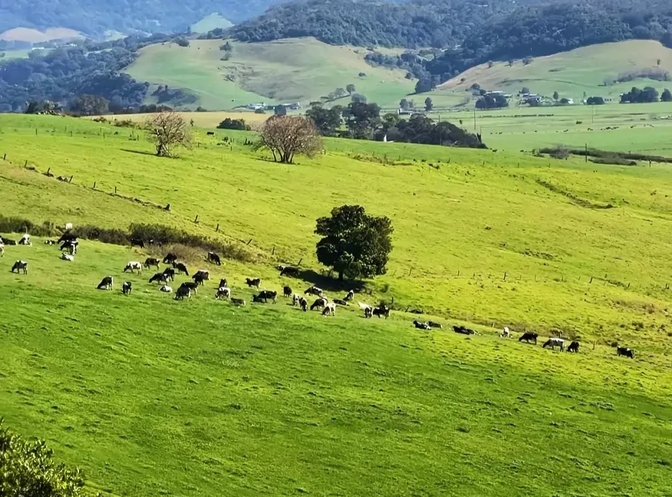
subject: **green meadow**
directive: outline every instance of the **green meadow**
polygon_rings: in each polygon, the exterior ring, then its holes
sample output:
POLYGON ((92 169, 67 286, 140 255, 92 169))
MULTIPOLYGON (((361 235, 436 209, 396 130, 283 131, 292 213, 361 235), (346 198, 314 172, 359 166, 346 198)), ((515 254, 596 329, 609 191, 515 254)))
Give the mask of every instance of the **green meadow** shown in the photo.
MULTIPOLYGON (((145 259, 148 251, 84 240, 74 262, 60 261, 58 249, 35 237, 33 247, 7 246, 0 264, 0 413, 13 430, 48 440, 59 460, 84 468, 90 490, 116 496, 361 495, 558 496, 669 495, 672 474, 670 380, 671 352, 669 233, 672 220, 672 173, 663 165, 624 167, 536 157, 512 148, 496 152, 332 139, 325 141, 326 154, 281 166, 245 144, 251 133, 195 131, 195 146, 177 159, 158 159, 136 130, 62 117, 0 116, 0 214, 32 220, 125 229, 132 223, 157 223, 239 246, 250 253, 250 262, 226 259, 222 267, 210 267, 196 251, 187 262, 191 268, 209 268, 213 276, 191 301, 177 302, 147 282, 149 275, 123 275, 125 262, 145 259), (369 213, 391 217, 395 230, 388 274, 366 282, 355 300, 393 302, 392 318, 367 320, 354 308, 339 308, 334 318, 298 311, 281 298, 276 305, 251 305, 245 277, 261 277, 265 288, 279 290, 286 284, 301 292, 315 280, 334 298, 345 292, 326 276, 315 258, 315 219, 346 203, 361 203, 369 213), (580 354, 560 353, 516 341, 527 330, 581 341, 580 354), (223 276, 248 304, 240 309, 214 299, 215 285, 223 276), (277 264, 298 264, 315 275, 308 282, 278 277, 277 264), (413 309, 445 326, 431 332, 415 330, 413 309), (106 274, 116 277, 113 292, 96 291, 96 285, 106 274), (453 324, 466 324, 480 333, 468 338, 451 332, 453 324), (635 360, 615 356, 614 343, 634 348, 635 360), (28 276, 8 272, 16 259, 29 261, 28 276), (123 280, 133 281, 133 293, 126 297, 119 291, 123 280), (514 340, 498 338, 503 325, 514 330, 514 340), (73 178, 70 184, 44 175, 45 171, 73 178)), ((659 150, 652 139, 646 150, 659 150)))

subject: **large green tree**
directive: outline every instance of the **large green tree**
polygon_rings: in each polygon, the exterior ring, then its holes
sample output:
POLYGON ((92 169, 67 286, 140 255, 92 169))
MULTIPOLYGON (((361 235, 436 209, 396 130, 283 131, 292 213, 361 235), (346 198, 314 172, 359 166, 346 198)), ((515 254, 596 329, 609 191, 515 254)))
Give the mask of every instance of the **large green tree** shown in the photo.
POLYGON ((12 433, 2 425, 2 420, 0 420, 0 495, 4 496, 29 497, 74 497, 83 496, 84 478, 79 469, 68 469, 62 464, 55 463, 52 458, 53 453, 43 441, 28 441, 17 435, 12 433))
POLYGON ((342 118, 343 106, 335 106, 330 109, 326 109, 321 106, 314 106, 306 111, 306 117, 311 118, 321 135, 326 136, 334 136, 337 129, 342 125, 342 118))
POLYGON ((390 218, 370 216, 366 214, 364 207, 356 205, 343 205, 332 210, 331 216, 318 218, 315 233, 323 237, 317 244, 316 249, 317 258, 321 263, 337 272, 341 282, 345 277, 352 278, 368 278, 386 273, 386 267, 392 247, 391 236, 394 230, 390 218))
POLYGON ((369 138, 373 132, 380 123, 380 108, 376 103, 368 104, 364 102, 353 102, 344 109, 343 114, 346 124, 351 135, 355 138, 369 138))

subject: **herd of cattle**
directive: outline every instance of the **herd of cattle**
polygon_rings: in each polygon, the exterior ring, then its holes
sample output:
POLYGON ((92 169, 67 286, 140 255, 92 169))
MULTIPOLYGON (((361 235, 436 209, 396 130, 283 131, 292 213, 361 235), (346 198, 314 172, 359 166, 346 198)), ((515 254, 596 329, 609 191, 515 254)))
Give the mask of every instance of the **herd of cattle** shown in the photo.
MULTIPOLYGON (((145 269, 155 268, 157 272, 148 279, 150 284, 157 283, 160 292, 172 294, 174 290, 169 285, 179 275, 189 276, 189 270, 185 262, 179 260, 177 254, 169 253, 161 260, 149 256, 143 263, 136 261, 128 262, 122 272, 142 274, 145 269), (161 263, 167 266, 161 271, 161 263)), ((305 290, 303 294, 295 293, 290 286, 284 285, 283 296, 291 300, 291 305, 300 308, 303 312, 318 310, 325 316, 335 316, 337 306, 348 307, 354 302, 355 293, 351 290, 341 299, 329 300, 322 290, 314 285, 305 290), (316 297, 312 304, 308 305, 307 295, 316 297)), ((190 276, 193 281, 183 281, 174 293, 176 300, 190 299, 210 278, 210 271, 201 269, 190 276)), ((47 240, 45 244, 59 246, 62 260, 73 262, 79 248, 77 237, 66 231, 57 241, 47 240)), ((252 303, 266 304, 270 301, 276 304, 278 296, 278 291, 261 289, 261 278, 246 278, 246 285, 260 292, 252 297, 252 303)), ((232 296, 232 290, 226 278, 222 278, 216 288, 215 299, 227 299, 236 306, 246 306, 246 300, 232 296)), ((358 301, 359 310, 363 311, 365 318, 380 317, 389 318, 391 309, 384 304, 373 306, 358 301)), ((25 234, 17 241, 0 237, 0 257, 4 256, 5 246, 16 245, 32 246, 30 235, 25 234)), ((543 348, 559 349, 564 352, 566 340, 558 337, 551 337, 543 344, 543 348)), ((432 321, 424 322, 413 320, 415 328, 423 330, 442 329, 442 325, 432 321)), ((114 276, 105 276, 97 286, 98 290, 114 290, 114 276)), ((10 272, 28 274, 28 261, 16 260, 10 272)), ((536 332, 524 332, 518 341, 536 345, 539 337, 536 332)), ((299 276, 300 269, 289 266, 279 266, 280 276, 299 276)), ((464 335, 478 335, 475 330, 460 325, 453 327, 453 332, 464 335)), ((634 351, 630 348, 618 346, 617 355, 634 359, 634 351)), ((216 253, 209 252, 206 259, 209 263, 220 266, 222 261, 216 253)), ((123 281, 121 290, 124 295, 131 295, 133 288, 132 281, 123 281)), ((579 353, 579 341, 571 341, 566 348, 567 352, 579 353)), ((512 339, 512 332, 505 326, 499 337, 512 339)))

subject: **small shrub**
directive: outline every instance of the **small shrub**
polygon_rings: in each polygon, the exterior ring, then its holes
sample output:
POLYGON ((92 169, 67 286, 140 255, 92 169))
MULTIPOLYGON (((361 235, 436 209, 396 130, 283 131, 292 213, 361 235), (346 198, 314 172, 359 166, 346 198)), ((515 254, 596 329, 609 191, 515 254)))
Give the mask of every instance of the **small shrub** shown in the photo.
POLYGON ((53 223, 46 222, 40 225, 35 224, 31 221, 26 219, 15 217, 7 217, 0 215, 0 233, 29 233, 35 236, 55 236, 58 232, 53 224, 53 223))

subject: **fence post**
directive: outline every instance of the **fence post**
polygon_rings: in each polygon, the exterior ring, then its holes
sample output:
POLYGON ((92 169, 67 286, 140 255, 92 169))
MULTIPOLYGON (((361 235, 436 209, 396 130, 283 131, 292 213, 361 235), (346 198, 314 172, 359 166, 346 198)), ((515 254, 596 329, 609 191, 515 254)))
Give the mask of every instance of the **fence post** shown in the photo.
POLYGON ((114 186, 114 194, 117 194, 117 186, 114 186))
POLYGON ((197 214, 194 220, 194 223, 197 224, 198 224, 199 220, 199 215, 197 214))
POLYGON ((219 232, 220 228, 220 224, 217 224, 216 228, 216 232, 219 232))
POLYGON ((94 181, 92 188, 93 189, 95 190, 96 188, 96 182, 94 181))

